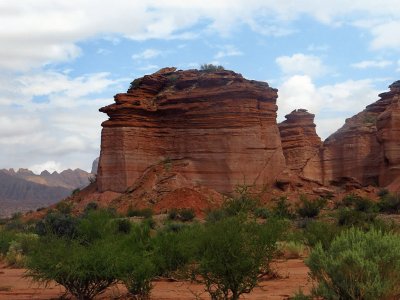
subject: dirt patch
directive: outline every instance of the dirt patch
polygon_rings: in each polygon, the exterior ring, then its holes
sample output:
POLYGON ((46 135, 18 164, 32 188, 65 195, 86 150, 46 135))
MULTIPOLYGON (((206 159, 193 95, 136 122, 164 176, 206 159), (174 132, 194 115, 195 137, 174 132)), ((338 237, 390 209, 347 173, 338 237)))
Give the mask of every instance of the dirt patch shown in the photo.
MULTIPOLYGON (((308 278, 308 269, 302 260, 298 259, 275 261, 272 267, 277 271, 281 278, 275 279, 262 280, 259 286, 251 294, 243 296, 243 299, 255 300, 268 299, 276 300, 281 299, 287 299, 300 289, 306 292, 311 288, 311 284, 308 278)), ((52 299, 57 298, 63 295, 65 291, 62 287, 51 284, 47 287, 39 286, 28 279, 24 277, 25 269, 10 269, 0 265, 0 286, 5 290, 0 289, 0 300, 12 299, 15 300, 38 299, 52 299)), ((172 282, 161 280, 154 283, 154 289, 152 290, 151 299, 164 300, 176 300, 197 299, 209 299, 208 295, 204 292, 204 286, 185 282, 172 282)), ((118 285, 109 289, 105 294, 98 297, 97 299, 125 299, 126 290, 123 286, 118 285)))

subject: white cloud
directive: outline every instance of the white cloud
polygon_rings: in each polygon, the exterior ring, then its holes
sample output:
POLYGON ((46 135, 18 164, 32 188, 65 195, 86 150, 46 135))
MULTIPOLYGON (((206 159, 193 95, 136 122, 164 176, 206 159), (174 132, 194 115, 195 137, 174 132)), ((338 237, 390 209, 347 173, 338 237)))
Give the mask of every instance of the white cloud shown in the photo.
POLYGON ((45 162, 40 164, 36 164, 31 166, 28 168, 36 174, 40 174, 42 171, 46 170, 50 172, 51 173, 55 171, 59 172, 63 170, 61 165, 59 162, 51 161, 47 161, 45 162))
POLYGON ((393 64, 393 62, 388 60, 364 60, 366 61, 361 61, 357 63, 352 64, 351 66, 354 68, 360 69, 375 68, 384 68, 393 64))
POLYGON ((143 67, 138 67, 138 70, 143 71, 148 71, 161 69, 158 65, 148 64, 150 65, 141 66, 143 67))
POLYGON ((161 51, 154 49, 147 49, 143 51, 143 52, 132 55, 132 58, 136 60, 140 60, 144 59, 145 60, 157 57, 158 56, 161 54, 161 51))
POLYGON ((217 55, 214 56, 215 59, 219 59, 225 57, 236 56, 240 56, 244 54, 235 47, 236 46, 230 45, 226 45, 220 48, 223 48, 215 54, 217 55))
POLYGON ((368 105, 377 100, 379 92, 375 87, 372 80, 368 79, 362 80, 350 80, 330 85, 325 85, 317 87, 309 76, 303 75, 302 76, 296 75, 285 80, 279 88, 278 107, 278 121, 284 120, 284 116, 295 109, 302 108, 306 109, 317 116, 316 120, 317 128, 323 139, 338 129, 341 125, 337 127, 333 125, 344 124, 345 119, 361 111, 368 105), (329 127, 325 126, 330 123, 329 127))
POLYGON ((324 65, 319 57, 311 55, 307 55, 300 53, 298 53, 291 56, 282 56, 278 57, 275 61, 279 66, 281 68, 282 72, 288 75, 293 75, 297 74, 306 75, 313 77, 321 76, 327 72, 327 67, 324 65))

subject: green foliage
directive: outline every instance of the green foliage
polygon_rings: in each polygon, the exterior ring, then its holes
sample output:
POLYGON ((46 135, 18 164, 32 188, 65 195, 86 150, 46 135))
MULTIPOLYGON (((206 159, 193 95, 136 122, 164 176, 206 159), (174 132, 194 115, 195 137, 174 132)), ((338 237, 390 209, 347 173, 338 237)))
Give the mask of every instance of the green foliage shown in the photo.
POLYGON ((27 255, 32 251, 38 238, 37 234, 25 233, 18 233, 12 238, 14 239, 10 242, 8 250, 5 256, 6 261, 8 265, 15 267, 24 267, 25 260, 27 255))
POLYGON ((89 213, 91 211, 97 210, 99 207, 98 208, 98 203, 94 202, 89 202, 86 206, 83 213, 85 215, 89 213))
POLYGON ((240 295, 246 293, 250 293, 257 284, 258 276, 260 272, 264 273, 269 271, 269 264, 276 249, 276 242, 281 229, 274 220, 263 225, 259 225, 254 221, 248 221, 242 216, 235 216, 226 218, 216 222, 206 224, 198 239, 198 263, 194 265, 194 273, 205 286, 212 299, 239 299, 240 295))
POLYGON ((116 221, 117 227, 117 231, 118 233, 122 233, 126 234, 130 233, 132 226, 131 222, 129 220, 125 219, 117 219, 116 221))
POLYGON ((139 217, 150 218, 152 217, 154 213, 152 209, 150 208, 139 209, 135 209, 131 207, 130 207, 127 212, 127 216, 130 217, 139 217))
POLYGON ((376 206, 374 202, 367 198, 364 198, 360 196, 352 194, 349 194, 343 198, 342 203, 345 207, 351 208, 357 211, 369 213, 376 212, 377 210, 376 206))
POLYGON ((194 209, 190 208, 185 208, 181 209, 171 209, 168 213, 168 219, 173 220, 179 220, 185 222, 191 221, 195 218, 195 214, 194 209))
POLYGON ((268 208, 264 207, 256 207, 254 210, 254 216, 257 218, 267 219, 268 218, 271 216, 271 213, 268 208))
POLYGON ((220 71, 224 70, 224 67, 220 65, 207 64, 203 64, 200 66, 200 70, 203 71, 209 72, 220 71))
POLYGON ((330 245, 333 240, 339 233, 341 229, 335 224, 328 223, 319 221, 310 221, 306 226, 304 230, 304 236, 306 245, 313 248, 319 243, 323 249, 328 249, 330 245))
POLYGON ((281 256, 287 259, 292 259, 299 258, 305 255, 306 251, 304 244, 300 242, 296 241, 282 241, 277 243, 277 250, 278 256, 281 256))
POLYGON ((275 205, 272 209, 272 212, 273 216, 280 218, 292 219, 295 217, 293 212, 292 211, 291 206, 288 202, 288 201, 287 197, 281 197, 277 199, 275 205))
POLYGON ((313 218, 319 215, 320 211, 326 204, 326 199, 322 198, 320 198, 313 200, 309 200, 306 196, 302 195, 300 198, 300 204, 297 208, 297 213, 298 213, 300 217, 307 218, 313 218))
POLYGON ((348 227, 356 227, 363 228, 367 230, 373 225, 376 219, 376 213, 367 212, 355 210, 347 208, 340 208, 337 213, 337 217, 338 225, 348 227))
POLYGON ((151 281, 156 275, 157 268, 153 261, 154 260, 153 249, 151 246, 151 239, 149 227, 142 224, 132 226, 130 235, 124 237, 121 241, 121 246, 118 251, 117 260, 118 279, 124 283, 131 295, 135 297, 134 299, 148 299, 152 286, 151 281))
POLYGON ((48 283, 53 281, 65 287, 67 291, 78 299, 93 299, 93 297, 103 292, 112 284, 116 282, 117 275, 117 271, 115 267, 116 243, 111 240, 102 239, 94 241, 89 246, 81 243, 77 240, 72 240, 58 237, 54 235, 48 235, 41 238, 35 250, 29 257, 27 261, 27 275, 37 282, 48 283))
POLYGON ((325 299, 396 299, 400 294, 400 286, 398 283, 400 279, 400 236, 375 230, 364 232, 356 228, 352 228, 343 232, 333 240, 329 248, 325 249, 319 244, 314 249, 306 262, 310 269, 312 278, 318 282, 318 286, 314 289, 314 294, 325 299))
POLYGON ((51 212, 45 216, 45 218, 40 221, 36 224, 35 232, 40 235, 53 234, 64 237, 73 238, 77 233, 77 220, 75 217, 57 212, 51 212))
POLYGON ((71 202, 63 201, 56 203, 56 209, 62 214, 70 214, 72 211, 73 203, 71 202))
POLYGON ((379 209, 380 212, 396 214, 400 212, 400 194, 393 194, 387 193, 380 197, 380 200, 377 205, 378 205, 379 209))
POLYGON ((294 294, 294 296, 289 298, 291 300, 311 300, 313 299, 312 296, 309 296, 305 294, 304 293, 301 289, 299 291, 294 294))
POLYGON ((6 255, 9 249, 9 247, 11 243, 15 238, 16 233, 9 231, 0 229, 0 257, 6 255))

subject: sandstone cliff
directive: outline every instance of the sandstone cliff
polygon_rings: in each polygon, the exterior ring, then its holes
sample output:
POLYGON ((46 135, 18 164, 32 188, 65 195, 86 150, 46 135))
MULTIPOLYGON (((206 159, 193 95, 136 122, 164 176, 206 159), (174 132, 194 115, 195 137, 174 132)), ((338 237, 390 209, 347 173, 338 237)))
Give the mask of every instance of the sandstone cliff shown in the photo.
POLYGON ((390 86, 390 91, 379 95, 381 99, 372 104, 367 106, 365 110, 346 120, 344 126, 325 140, 323 147, 323 181, 326 185, 340 181, 343 179, 350 179, 355 181, 362 186, 370 185, 381 186, 386 186, 398 176, 399 160, 400 156, 398 152, 400 138, 398 134, 399 126, 399 83, 397 82, 390 86))
POLYGON ((127 93, 117 94, 114 99, 115 103, 99 109, 110 117, 103 124, 101 150, 98 173, 98 188, 100 192, 105 191, 124 192, 138 180, 148 169, 160 164, 167 166, 179 165, 175 172, 191 185, 213 189, 219 192, 231 192, 237 184, 271 185, 286 166, 276 119, 276 107, 277 90, 269 87, 267 83, 244 79, 240 74, 225 70, 211 72, 195 70, 177 71, 173 68, 165 68, 154 74, 145 76, 134 81, 127 93))
POLYGON ((304 109, 298 109, 285 116, 286 120, 282 122, 278 125, 279 127, 283 150, 286 161, 287 168, 299 176, 304 179, 320 182, 322 183, 322 169, 320 153, 322 149, 322 142, 316 132, 316 126, 314 122, 314 115, 308 112, 304 109))

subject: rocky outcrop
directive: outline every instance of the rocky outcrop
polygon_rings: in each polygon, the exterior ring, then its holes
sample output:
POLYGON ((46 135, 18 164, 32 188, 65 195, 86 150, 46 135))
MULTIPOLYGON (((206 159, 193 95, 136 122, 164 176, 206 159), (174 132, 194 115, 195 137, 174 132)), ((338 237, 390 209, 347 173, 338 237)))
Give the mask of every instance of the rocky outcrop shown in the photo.
POLYGON ((118 94, 114 97, 115 103, 99 109, 110 117, 103 124, 101 150, 97 180, 99 191, 125 192, 127 188, 134 185, 148 169, 160 164, 179 163, 180 168, 175 171, 192 186, 209 188, 223 193, 232 191, 235 185, 244 183, 259 185, 272 184, 285 167, 279 132, 276 122, 276 107, 277 90, 269 87, 267 83, 244 79, 240 74, 223 70, 210 72, 197 70, 177 71, 173 68, 167 68, 133 81, 127 93, 118 94))
POLYGON ((320 182, 322 182, 321 150, 322 144, 321 140, 316 132, 316 126, 314 122, 314 115, 308 112, 304 109, 298 109, 285 116, 286 120, 278 124, 281 138, 283 151, 286 161, 287 168, 304 179, 320 182))
POLYGON ((379 182, 380 186, 387 186, 392 187, 393 190, 400 190, 400 81, 398 81, 389 86, 390 90, 389 92, 380 94, 381 100, 390 103, 383 113, 380 114, 377 118, 377 139, 381 146, 381 150, 383 158, 379 174, 379 182))
POLYGON ((362 186, 370 185, 381 186, 386 186, 396 176, 400 155, 398 154, 399 144, 398 126, 399 84, 396 83, 390 86, 390 92, 380 94, 381 99, 372 104, 367 106, 365 110, 346 120, 345 125, 332 135, 325 140, 323 148, 323 165, 324 183, 328 185, 344 178, 348 178, 356 181, 362 186))

